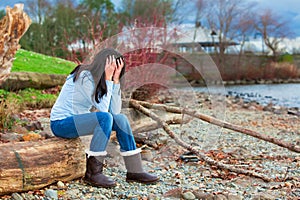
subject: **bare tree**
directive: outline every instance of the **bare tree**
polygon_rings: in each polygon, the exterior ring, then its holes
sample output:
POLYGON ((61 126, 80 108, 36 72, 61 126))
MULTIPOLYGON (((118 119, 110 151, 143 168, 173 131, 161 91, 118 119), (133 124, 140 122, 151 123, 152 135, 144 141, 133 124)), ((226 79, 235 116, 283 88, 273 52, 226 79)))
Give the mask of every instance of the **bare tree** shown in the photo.
POLYGON ((280 53, 279 45, 282 40, 288 36, 292 34, 289 27, 287 22, 283 21, 281 17, 277 15, 269 9, 267 9, 259 15, 258 16, 255 23, 255 27, 256 31, 260 33, 262 35, 265 45, 271 50, 273 55, 273 59, 275 60, 278 58, 278 54, 280 53))
POLYGON ((50 11, 51 5, 49 1, 47 0, 28 0, 26 1, 27 7, 27 11, 32 19, 37 23, 40 24, 42 24, 44 18, 48 16, 50 11))
POLYGON ((237 79, 242 79, 240 71, 242 63, 241 61, 244 50, 245 43, 248 39, 249 41, 249 34, 250 36, 253 32, 254 28, 254 13, 250 11, 247 12, 243 13, 237 23, 235 24, 234 29, 235 30, 237 30, 237 33, 236 38, 239 42, 239 46, 237 60, 235 63, 235 70, 237 75, 237 79))
POLYGON ((215 47, 218 51, 217 50, 218 60, 218 64, 223 66, 224 62, 224 58, 225 52, 229 45, 232 45, 234 40, 238 38, 241 33, 239 24, 241 24, 244 16, 252 9, 252 5, 248 2, 241 0, 216 0, 214 1, 206 1, 207 5, 205 10, 206 16, 206 20, 209 26, 212 31, 212 33, 216 34, 217 40, 215 43, 215 47))

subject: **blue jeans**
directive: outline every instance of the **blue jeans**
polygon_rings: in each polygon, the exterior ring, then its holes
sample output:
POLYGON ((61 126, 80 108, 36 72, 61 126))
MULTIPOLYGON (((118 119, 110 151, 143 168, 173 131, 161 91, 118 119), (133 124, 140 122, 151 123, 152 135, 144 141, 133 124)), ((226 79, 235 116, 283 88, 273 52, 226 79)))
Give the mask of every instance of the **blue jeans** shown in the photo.
POLYGON ((66 138, 76 138, 80 136, 90 135, 93 134, 93 136, 90 145, 90 151, 97 152, 105 151, 112 131, 116 131, 116 135, 119 143, 121 151, 130 151, 136 149, 136 145, 129 122, 127 117, 123 114, 112 114, 108 112, 93 112, 89 113, 71 116, 61 120, 56 120, 50 122, 51 129, 55 136, 66 138))

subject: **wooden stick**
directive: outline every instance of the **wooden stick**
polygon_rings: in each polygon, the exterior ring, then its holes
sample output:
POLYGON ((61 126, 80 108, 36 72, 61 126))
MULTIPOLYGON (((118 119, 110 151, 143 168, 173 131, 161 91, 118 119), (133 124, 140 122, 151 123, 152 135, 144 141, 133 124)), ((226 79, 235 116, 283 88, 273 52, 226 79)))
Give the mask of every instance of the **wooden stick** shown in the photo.
POLYGON ((163 128, 170 137, 174 139, 176 143, 190 151, 196 155, 201 159, 211 165, 217 166, 217 167, 221 169, 225 169, 239 174, 244 174, 244 175, 256 177, 268 182, 273 181, 275 181, 273 179, 265 175, 258 173, 254 171, 237 168, 231 165, 224 164, 214 160, 204 154, 200 152, 192 146, 185 142, 180 139, 170 128, 168 124, 160 119, 157 115, 141 105, 138 101, 132 100, 131 102, 130 100, 130 105, 137 110, 152 118, 154 120, 161 124, 163 128))
POLYGON ((221 127, 239 132, 260 139, 277 145, 288 149, 291 151, 295 152, 300 153, 300 147, 290 143, 288 143, 280 139, 275 138, 271 136, 265 135, 249 129, 223 121, 207 115, 199 113, 190 109, 185 109, 172 106, 168 106, 163 104, 154 104, 143 101, 139 101, 131 99, 130 103, 134 102, 139 104, 147 108, 157 109, 160 110, 164 110, 168 112, 177 113, 184 113, 202 120, 207 122, 221 127))

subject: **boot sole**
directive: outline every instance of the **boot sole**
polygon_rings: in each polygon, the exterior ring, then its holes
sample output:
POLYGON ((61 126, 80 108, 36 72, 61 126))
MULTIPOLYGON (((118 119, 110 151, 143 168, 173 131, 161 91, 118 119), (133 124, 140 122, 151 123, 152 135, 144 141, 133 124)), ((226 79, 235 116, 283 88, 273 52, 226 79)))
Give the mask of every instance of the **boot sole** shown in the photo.
POLYGON ((130 179, 126 179, 126 182, 130 182, 128 183, 132 182, 136 182, 146 184, 152 184, 158 182, 160 179, 159 178, 154 180, 148 181, 136 180, 130 179))
POLYGON ((93 182, 91 182, 85 179, 85 178, 81 179, 87 184, 91 186, 97 187, 108 188, 112 188, 116 186, 117 184, 116 183, 113 185, 103 185, 93 182))

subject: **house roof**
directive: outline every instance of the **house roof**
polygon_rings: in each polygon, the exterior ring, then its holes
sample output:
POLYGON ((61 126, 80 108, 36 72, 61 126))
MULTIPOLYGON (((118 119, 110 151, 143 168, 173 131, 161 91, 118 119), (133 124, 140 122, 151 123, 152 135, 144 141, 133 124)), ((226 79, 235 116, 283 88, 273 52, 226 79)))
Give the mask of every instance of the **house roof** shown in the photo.
MULTIPOLYGON (((200 27, 196 27, 191 25, 182 25, 184 26, 176 27, 176 29, 179 33, 180 37, 177 39, 175 43, 180 45, 183 46, 190 46, 196 44, 194 43, 199 44, 203 47, 210 47, 216 45, 220 44, 219 43, 218 33, 217 33, 213 30, 211 30, 201 26, 200 27)), ((237 43, 233 41, 231 41, 227 43, 229 44, 227 45, 237 45, 237 43)))

